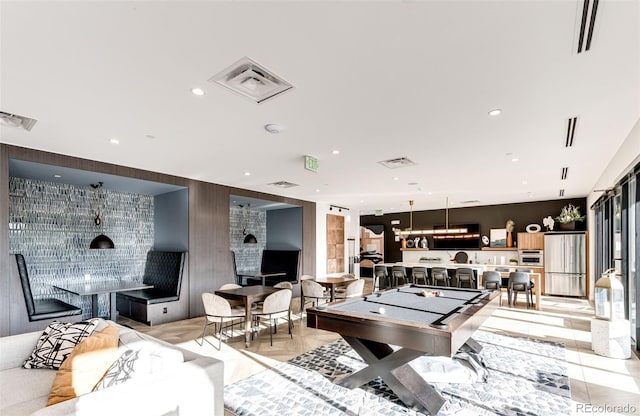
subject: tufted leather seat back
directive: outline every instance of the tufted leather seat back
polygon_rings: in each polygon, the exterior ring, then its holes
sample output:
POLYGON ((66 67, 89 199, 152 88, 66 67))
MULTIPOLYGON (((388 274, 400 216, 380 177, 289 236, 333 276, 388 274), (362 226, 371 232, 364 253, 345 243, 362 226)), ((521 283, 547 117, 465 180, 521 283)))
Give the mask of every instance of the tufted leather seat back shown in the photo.
POLYGON ((29 280, 26 262, 22 254, 15 254, 19 275, 26 304, 29 317, 35 315, 35 304, 32 293, 29 280))
POLYGON ((155 251, 148 251, 143 280, 144 284, 152 284, 157 291, 178 296, 180 295, 180 291, 184 261, 185 253, 181 252, 155 251))

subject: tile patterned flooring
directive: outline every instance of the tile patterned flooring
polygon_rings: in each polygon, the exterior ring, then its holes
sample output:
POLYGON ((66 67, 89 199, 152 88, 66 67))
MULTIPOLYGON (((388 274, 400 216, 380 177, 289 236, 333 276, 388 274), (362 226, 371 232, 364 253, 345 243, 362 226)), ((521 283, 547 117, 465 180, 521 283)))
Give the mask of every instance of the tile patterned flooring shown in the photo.
MULTIPOLYGON (((580 299, 542 296, 541 311, 527 310, 523 297, 513 309, 503 305, 483 324, 482 329, 503 334, 533 337, 565 344, 571 382, 572 398, 575 402, 574 414, 603 414, 640 415, 640 362, 634 354, 627 360, 612 359, 596 355, 591 349, 590 321, 594 313, 592 306, 588 300, 580 299)), ((266 329, 254 340, 249 348, 245 348, 243 336, 237 336, 223 344, 220 352, 205 342, 202 347, 193 340, 201 335, 204 318, 200 317, 151 327, 121 317, 118 322, 132 327, 140 331, 201 354, 217 357, 225 361, 225 384, 229 384, 283 361, 339 338, 335 333, 307 328, 297 315, 291 340, 283 320, 273 339, 273 346, 269 346, 269 335, 266 329)), ((208 338, 217 346, 217 340, 209 334, 208 338)), ((210 326, 208 333, 214 330, 210 326)))

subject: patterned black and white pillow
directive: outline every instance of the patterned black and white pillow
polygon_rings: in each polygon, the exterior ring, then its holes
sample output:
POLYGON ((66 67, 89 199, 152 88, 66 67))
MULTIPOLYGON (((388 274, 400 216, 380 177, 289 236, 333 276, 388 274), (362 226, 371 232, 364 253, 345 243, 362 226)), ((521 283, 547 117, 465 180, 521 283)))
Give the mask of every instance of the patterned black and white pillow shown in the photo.
POLYGON ((92 390, 95 391, 101 390, 113 386, 121 384, 132 378, 138 361, 140 350, 136 351, 128 349, 113 363, 102 378, 92 390))
POLYGON ((98 319, 93 319, 74 323, 69 323, 53 322, 46 328, 40 337, 32 353, 23 364, 23 368, 41 368, 58 369, 62 363, 72 351, 76 345, 93 333, 99 321, 98 319))

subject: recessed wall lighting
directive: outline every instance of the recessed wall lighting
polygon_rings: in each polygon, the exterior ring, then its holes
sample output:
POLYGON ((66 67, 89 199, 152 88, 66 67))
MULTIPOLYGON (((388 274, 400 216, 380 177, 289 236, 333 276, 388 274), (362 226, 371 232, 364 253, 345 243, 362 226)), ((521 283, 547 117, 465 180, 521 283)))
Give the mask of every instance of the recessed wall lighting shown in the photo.
POLYGON ((341 153, 340 152, 339 150, 333 150, 332 153, 333 155, 337 155, 341 153))
POLYGON ((252 174, 249 172, 244 172, 244 176, 249 176, 252 174))
POLYGON ((206 93, 200 88, 192 88, 191 90, 192 94, 196 95, 197 96, 202 96, 206 93))
POLYGON ((487 113, 491 116, 497 116, 501 114, 502 112, 502 110, 500 109, 494 109, 492 110, 491 110, 487 113))
POLYGON ((109 138, 109 143, 114 144, 118 144, 120 143, 119 139, 115 138, 111 138, 110 140, 109 138))
POLYGON ((268 132, 273 134, 277 134, 283 131, 284 129, 285 128, 281 125, 277 124, 266 124, 264 127, 264 129, 268 132))

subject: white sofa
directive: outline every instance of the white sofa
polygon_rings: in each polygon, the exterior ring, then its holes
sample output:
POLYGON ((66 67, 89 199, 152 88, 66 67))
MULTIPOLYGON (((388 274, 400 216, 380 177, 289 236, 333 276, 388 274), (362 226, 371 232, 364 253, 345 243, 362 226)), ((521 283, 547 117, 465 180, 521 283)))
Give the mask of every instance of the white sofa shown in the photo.
POLYGON ((222 361, 213 358, 201 356, 130 329, 116 324, 120 332, 120 342, 127 344, 138 341, 156 343, 175 351, 170 351, 175 360, 176 351, 182 354, 183 360, 171 365, 168 369, 141 379, 135 379, 47 407, 47 399, 57 370, 45 369, 23 369, 22 365, 25 359, 30 355, 42 332, 41 331, 0 338, 0 415, 6 416, 19 415, 36 415, 40 416, 53 415, 124 415, 130 414, 147 415, 223 415, 223 393, 224 365, 222 361))

